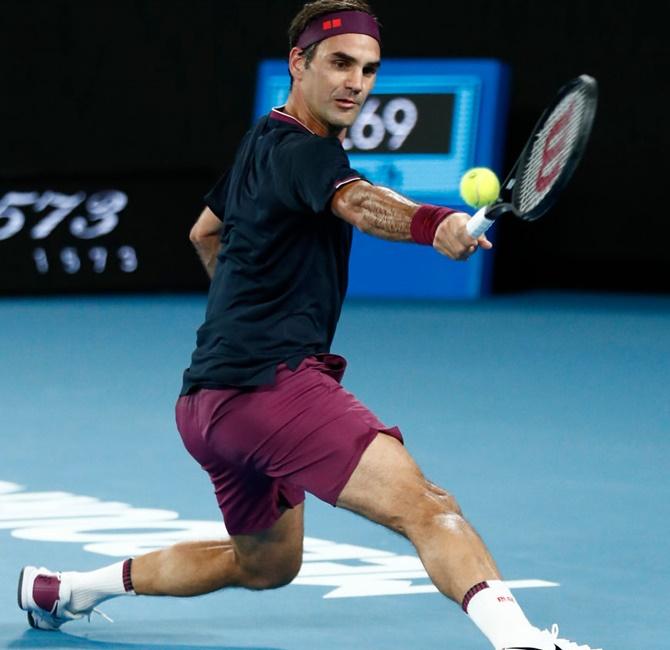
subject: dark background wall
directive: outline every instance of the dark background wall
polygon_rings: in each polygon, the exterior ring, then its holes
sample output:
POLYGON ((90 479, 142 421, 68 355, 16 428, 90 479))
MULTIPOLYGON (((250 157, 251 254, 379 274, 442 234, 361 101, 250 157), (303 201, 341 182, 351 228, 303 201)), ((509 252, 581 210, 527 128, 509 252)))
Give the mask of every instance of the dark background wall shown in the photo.
MULTIPOLYGON (((199 207, 199 196, 232 159, 238 140, 250 124, 256 67, 259 59, 287 55, 286 26, 303 2, 291 0, 232 2, 220 0, 0 0, 0 180, 95 174, 186 174, 194 188, 194 213, 159 215, 146 223, 160 235, 160 218, 170 219, 186 232, 199 207)), ((651 2, 588 0, 476 0, 440 3, 418 0, 409 3, 378 0, 372 4, 382 21, 385 57, 495 57, 508 62, 513 73, 506 160, 511 165, 543 107, 562 83, 584 71, 596 77, 600 85, 600 104, 594 133, 585 159, 553 215, 535 224, 503 222, 499 230, 494 289, 501 291, 548 287, 670 292, 670 231, 662 193, 666 187, 668 136, 664 90, 668 86, 669 49, 664 27, 651 2)))

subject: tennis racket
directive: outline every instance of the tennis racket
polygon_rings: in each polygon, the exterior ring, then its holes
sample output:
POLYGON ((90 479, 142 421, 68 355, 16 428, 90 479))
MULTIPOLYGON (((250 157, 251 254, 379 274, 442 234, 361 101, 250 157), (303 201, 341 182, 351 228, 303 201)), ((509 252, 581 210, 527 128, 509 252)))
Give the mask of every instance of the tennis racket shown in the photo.
POLYGON ((477 211, 467 224, 467 231, 474 239, 487 231, 500 216, 510 213, 526 221, 533 221, 544 215, 554 204, 573 173, 585 149, 594 119, 597 102, 597 84, 595 78, 582 74, 562 87, 553 101, 542 115, 517 161, 502 186, 500 197, 493 203, 477 211))

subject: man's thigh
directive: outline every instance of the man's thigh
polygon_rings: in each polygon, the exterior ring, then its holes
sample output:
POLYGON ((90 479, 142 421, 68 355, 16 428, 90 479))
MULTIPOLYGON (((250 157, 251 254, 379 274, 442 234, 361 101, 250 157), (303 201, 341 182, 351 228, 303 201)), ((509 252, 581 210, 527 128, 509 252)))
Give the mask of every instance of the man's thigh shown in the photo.
POLYGON ((402 519, 420 507, 427 496, 429 500, 440 498, 440 494, 445 494, 425 479, 420 469, 404 446, 394 437, 379 433, 366 449, 338 499, 337 506, 356 512, 371 520, 402 532, 402 519))

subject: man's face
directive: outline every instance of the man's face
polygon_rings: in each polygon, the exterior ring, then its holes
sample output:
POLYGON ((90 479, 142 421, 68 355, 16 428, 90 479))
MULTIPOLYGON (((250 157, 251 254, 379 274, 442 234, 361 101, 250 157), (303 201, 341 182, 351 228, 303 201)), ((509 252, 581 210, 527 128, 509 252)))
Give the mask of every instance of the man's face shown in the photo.
POLYGON ((336 133, 352 125, 374 85, 380 61, 380 50, 378 42, 370 36, 361 34, 343 34, 323 40, 317 47, 315 54, 308 67, 304 68, 300 84, 307 107, 312 116, 329 127, 330 132, 336 133))

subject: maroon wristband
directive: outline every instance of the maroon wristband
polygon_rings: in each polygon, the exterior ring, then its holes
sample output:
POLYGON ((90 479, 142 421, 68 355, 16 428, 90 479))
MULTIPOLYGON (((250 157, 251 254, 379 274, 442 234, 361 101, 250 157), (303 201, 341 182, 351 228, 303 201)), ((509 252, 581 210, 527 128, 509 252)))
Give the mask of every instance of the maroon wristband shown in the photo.
POLYGON ((428 204, 424 204, 417 210, 412 219, 410 227, 410 233, 414 242, 427 245, 432 245, 434 240, 436 231, 441 222, 448 216, 456 211, 452 209, 428 204))

